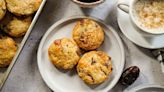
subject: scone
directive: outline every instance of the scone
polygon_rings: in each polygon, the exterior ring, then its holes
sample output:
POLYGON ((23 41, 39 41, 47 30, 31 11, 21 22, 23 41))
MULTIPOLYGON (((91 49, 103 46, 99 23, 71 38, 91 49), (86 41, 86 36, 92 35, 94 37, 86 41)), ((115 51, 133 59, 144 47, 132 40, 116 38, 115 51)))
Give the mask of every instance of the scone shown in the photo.
POLYGON ((57 67, 63 69, 72 69, 78 62, 80 58, 80 50, 77 45, 73 40, 67 38, 63 38, 61 39, 55 40, 50 46, 48 50, 49 57, 52 63, 57 67))
POLYGON ((99 84, 103 82, 108 79, 109 76, 112 72, 112 65, 111 58, 105 53, 101 51, 92 51, 90 52, 89 52, 83 55, 82 57, 78 63, 77 67, 77 71, 79 76, 85 83, 90 84, 99 84))
POLYGON ((18 16, 25 15, 30 15, 37 11, 42 1, 43 0, 6 0, 7 8, 10 12, 18 16))
POLYGON ((2 19, 6 13, 6 4, 4 0, 0 0, 0 20, 2 20, 2 19))
POLYGON ((20 37, 24 35, 25 35, 25 34, 27 31, 30 25, 32 20, 32 16, 26 17, 18 17, 12 16, 12 19, 8 21, 8 22, 4 24, 2 22, 1 27, 1 29, 8 34, 13 37, 20 37))
POLYGON ((5 36, 0 35, 0 67, 3 68, 8 66, 11 62, 16 53, 17 49, 17 47, 16 43, 12 38, 5 36))
POLYGON ((85 50, 93 50, 98 48, 103 43, 104 39, 104 34, 103 30, 99 24, 98 24, 94 21, 90 19, 83 19, 80 21, 78 21, 73 30, 73 37, 74 41, 78 44, 79 47, 85 50))

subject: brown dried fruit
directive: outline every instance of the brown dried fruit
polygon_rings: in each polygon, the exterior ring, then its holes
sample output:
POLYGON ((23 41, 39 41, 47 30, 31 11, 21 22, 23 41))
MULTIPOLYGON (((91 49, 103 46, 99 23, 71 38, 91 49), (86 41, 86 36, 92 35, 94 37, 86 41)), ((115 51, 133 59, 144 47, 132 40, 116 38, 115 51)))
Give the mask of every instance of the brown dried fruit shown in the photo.
POLYGON ((56 45, 60 45, 61 43, 61 41, 62 40, 58 39, 54 41, 55 46, 56 45))
POLYGON ((123 72, 123 73, 121 77, 121 82, 122 84, 127 86, 133 84, 138 77, 139 77, 140 69, 136 66, 132 66, 128 68, 123 72))

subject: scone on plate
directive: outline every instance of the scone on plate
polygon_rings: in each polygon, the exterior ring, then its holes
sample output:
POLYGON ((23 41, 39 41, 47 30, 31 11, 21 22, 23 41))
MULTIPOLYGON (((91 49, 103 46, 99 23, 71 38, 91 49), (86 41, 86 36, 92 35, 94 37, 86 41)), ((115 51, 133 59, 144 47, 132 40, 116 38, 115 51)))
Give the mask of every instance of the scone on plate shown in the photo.
POLYGON ((78 61, 77 70, 79 76, 85 83, 90 84, 99 84, 103 82, 108 79, 109 76, 112 72, 112 66, 111 57, 109 56, 105 53, 101 51, 91 51, 83 55, 79 62, 78 61))
POLYGON ((30 25, 32 20, 32 16, 24 17, 17 17, 10 14, 11 15, 6 15, 4 19, 3 20, 4 22, 0 24, 1 25, 1 29, 9 35, 13 37, 20 37, 24 36, 28 29, 30 25))
POLYGON ((8 66, 11 62, 16 53, 17 49, 17 47, 16 43, 12 38, 5 36, 4 36, 0 34, 0 67, 3 68, 8 66))
POLYGON ((77 45, 73 40, 67 38, 63 38, 61 39, 55 40, 50 46, 48 50, 49 57, 52 63, 57 67, 63 69, 72 69, 78 62, 80 58, 80 50, 77 45))
POLYGON ((74 41, 78 44, 79 47, 85 50, 93 50, 98 48, 103 43, 104 39, 104 34, 103 30, 99 24, 94 21, 90 19, 83 19, 79 21, 78 21, 73 30, 73 33, 72 33, 74 41))
POLYGON ((42 1, 43 0, 6 0, 7 8, 10 12, 18 16, 26 15, 30 15, 37 11, 42 1))
POLYGON ((6 12, 6 5, 5 0, 0 0, 0 19, 1 21, 4 16, 5 16, 6 12))

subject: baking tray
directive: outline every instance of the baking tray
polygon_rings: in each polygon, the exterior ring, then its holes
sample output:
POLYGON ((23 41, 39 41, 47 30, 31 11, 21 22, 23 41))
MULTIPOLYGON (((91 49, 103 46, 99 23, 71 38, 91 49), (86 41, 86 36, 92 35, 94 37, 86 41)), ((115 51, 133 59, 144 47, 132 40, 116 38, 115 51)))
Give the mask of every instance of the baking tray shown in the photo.
POLYGON ((0 71, 0 90, 2 88, 4 84, 10 73, 10 72, 14 66, 14 65, 16 62, 16 61, 22 50, 22 49, 24 46, 32 30, 40 14, 42 10, 44 5, 45 5, 46 1, 47 0, 42 0, 42 2, 39 8, 35 14, 35 16, 34 16, 30 26, 28 29, 28 30, 25 35, 24 37, 16 39, 16 41, 18 44, 19 50, 18 48, 17 52, 8 68, 1 68, 0 71))

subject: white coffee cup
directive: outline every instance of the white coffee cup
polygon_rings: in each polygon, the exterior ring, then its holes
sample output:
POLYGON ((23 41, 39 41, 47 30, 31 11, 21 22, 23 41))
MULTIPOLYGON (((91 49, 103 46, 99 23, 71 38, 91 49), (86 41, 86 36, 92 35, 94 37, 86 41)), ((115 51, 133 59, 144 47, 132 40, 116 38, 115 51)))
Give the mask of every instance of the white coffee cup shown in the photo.
POLYGON ((135 26, 144 32, 140 32, 144 34, 145 33, 149 33, 151 35, 160 34, 164 34, 164 27, 162 28, 163 27, 159 28, 151 28, 153 29, 149 28, 148 28, 141 26, 141 22, 138 22, 140 21, 136 18, 137 14, 133 11, 135 11, 135 6, 136 2, 141 1, 139 0, 130 0, 130 3, 120 3, 118 4, 118 8, 119 8, 123 11, 129 14, 132 22, 134 25, 135 26))

